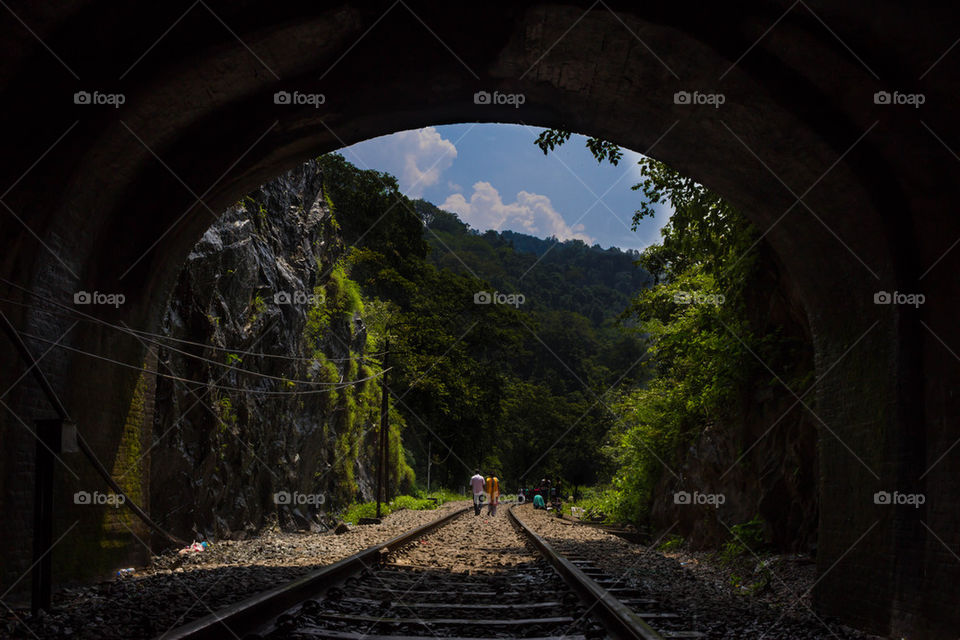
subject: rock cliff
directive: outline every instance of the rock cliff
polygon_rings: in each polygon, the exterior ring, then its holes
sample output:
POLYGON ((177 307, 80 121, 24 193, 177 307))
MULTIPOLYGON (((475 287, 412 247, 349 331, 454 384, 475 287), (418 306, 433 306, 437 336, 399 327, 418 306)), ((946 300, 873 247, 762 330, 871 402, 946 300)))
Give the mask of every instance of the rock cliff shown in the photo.
POLYGON ((277 518, 282 526, 303 526, 325 522, 325 513, 356 498, 373 499, 374 443, 379 417, 379 364, 367 356, 368 335, 362 319, 362 297, 342 268, 343 242, 316 163, 310 162, 266 184, 226 211, 193 248, 181 273, 164 318, 165 347, 159 350, 159 372, 171 376, 158 379, 151 472, 151 511, 160 522, 182 536, 242 536, 277 518))

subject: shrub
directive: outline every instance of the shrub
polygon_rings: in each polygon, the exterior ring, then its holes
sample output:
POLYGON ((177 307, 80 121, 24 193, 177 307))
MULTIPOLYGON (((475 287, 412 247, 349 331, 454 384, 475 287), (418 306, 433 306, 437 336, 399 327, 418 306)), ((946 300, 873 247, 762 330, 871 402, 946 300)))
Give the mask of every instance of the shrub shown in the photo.
POLYGON ((667 534, 657 547, 658 550, 668 552, 677 550, 684 544, 684 537, 674 534, 667 534))
POLYGON ((719 554, 721 560, 728 563, 748 552, 758 552, 765 544, 765 521, 757 514, 748 522, 731 526, 732 538, 724 544, 719 554))

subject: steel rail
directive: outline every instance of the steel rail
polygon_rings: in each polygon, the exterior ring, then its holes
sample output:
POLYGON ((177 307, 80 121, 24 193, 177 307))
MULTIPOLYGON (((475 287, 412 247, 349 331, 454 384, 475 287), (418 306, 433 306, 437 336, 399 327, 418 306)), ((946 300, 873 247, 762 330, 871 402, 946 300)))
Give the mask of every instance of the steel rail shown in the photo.
POLYGON ((185 640, 216 639, 242 637, 247 633, 265 624, 288 609, 370 566, 377 564, 382 555, 397 549, 448 523, 473 507, 465 507, 407 532, 315 571, 279 587, 256 594, 244 600, 224 607, 208 615, 168 631, 157 637, 157 640, 185 640))
POLYGON ((664 637, 652 628, 640 617, 570 561, 557 552, 546 540, 537 534, 513 513, 514 507, 508 510, 508 515, 544 557, 548 559, 563 579, 578 595, 587 606, 587 611, 595 613, 613 637, 619 640, 664 640, 664 637))

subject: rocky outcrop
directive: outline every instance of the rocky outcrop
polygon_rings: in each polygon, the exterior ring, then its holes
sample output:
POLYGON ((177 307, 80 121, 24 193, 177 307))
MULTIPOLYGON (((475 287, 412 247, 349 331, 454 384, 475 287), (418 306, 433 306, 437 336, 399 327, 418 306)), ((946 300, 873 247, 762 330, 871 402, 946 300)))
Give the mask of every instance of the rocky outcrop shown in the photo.
POLYGON ((159 352, 159 372, 171 376, 158 379, 150 487, 152 512, 159 522, 183 536, 242 536, 277 518, 281 525, 318 525, 328 510, 356 498, 372 496, 372 457, 380 391, 375 377, 376 364, 365 359, 367 336, 358 294, 345 302, 350 283, 338 265, 344 251, 339 229, 324 193, 319 168, 312 161, 268 183, 232 207, 204 234, 187 259, 164 317, 165 345, 159 352))
POLYGON ((713 548, 731 537, 730 528, 760 515, 765 542, 780 550, 811 551, 816 549, 819 511, 818 476, 818 420, 807 407, 813 407, 812 393, 804 397, 804 390, 812 383, 813 349, 804 314, 789 280, 771 255, 766 253, 761 271, 746 294, 749 325, 759 335, 777 336, 785 348, 779 361, 756 362, 752 377, 740 386, 741 397, 730 415, 711 424, 674 456, 676 477, 667 471, 661 475, 650 512, 654 530, 682 535, 693 548, 713 548), (721 505, 707 499, 703 504, 676 504, 675 492, 723 496, 721 505))

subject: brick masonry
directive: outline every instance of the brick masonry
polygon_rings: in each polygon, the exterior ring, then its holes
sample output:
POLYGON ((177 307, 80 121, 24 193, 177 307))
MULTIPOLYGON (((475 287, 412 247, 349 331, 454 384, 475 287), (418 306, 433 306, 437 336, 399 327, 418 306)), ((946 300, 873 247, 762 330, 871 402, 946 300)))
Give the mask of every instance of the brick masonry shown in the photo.
MULTIPOLYGON (((819 419, 821 509, 816 600, 820 612, 884 634, 953 639, 960 624, 953 588, 960 580, 960 448, 956 448, 960 371, 959 250, 949 250, 960 234, 954 203, 960 200, 960 165, 949 148, 960 149, 960 122, 955 117, 960 57, 943 54, 955 40, 956 8, 908 11, 892 4, 810 2, 798 5, 746 2, 736 7, 678 3, 641 8, 614 2, 587 12, 581 4, 489 3, 475 9, 431 1, 395 7, 380 20, 391 4, 208 3, 231 31, 196 8, 117 84, 161 26, 174 23, 182 9, 162 3, 105 8, 79 0, 68 10, 15 1, 9 6, 33 31, 10 19, 0 26, 0 88, 8 114, 1 124, 9 152, 0 159, 0 188, 11 211, 0 209, 0 276, 67 305, 77 289, 125 292, 127 305, 93 310, 103 320, 154 330, 185 254, 213 219, 191 190, 218 212, 254 187, 316 153, 396 130, 447 122, 492 121, 564 126, 650 153, 726 195, 765 231, 807 313, 820 380, 813 407, 819 419), (121 109, 73 105, 73 92, 98 85, 130 94, 121 109), (274 104, 273 94, 280 89, 326 94, 324 109, 274 104), (923 292, 928 302, 919 308, 872 303, 876 291, 923 292), (873 504, 878 490, 925 493, 921 508, 873 504), (525 93, 524 107, 474 104, 477 90, 525 93), (675 104, 676 91, 723 92, 722 108, 675 104), (923 108, 874 103, 879 90, 925 93, 923 108), (78 82, 49 51, 77 69, 78 82), (360 37, 378 20, 375 37, 360 37), (42 155, 69 128, 54 152, 42 155)), ((137 384, 137 372, 57 349, 43 359, 44 367, 99 456, 116 469, 137 384)), ((8 524, 0 533, 4 591, 29 564, 32 440, 13 414, 28 422, 50 412, 28 379, 15 387, 0 418, 0 507, 8 524)), ((79 522, 55 551, 61 581, 96 578, 136 553, 137 543, 104 520, 105 512, 66 505, 63 498, 97 481, 76 456, 66 457, 81 479, 61 473, 59 531, 79 522)), ((141 367, 144 347, 108 329, 84 322, 67 335, 66 344, 141 367)), ((62 336, 71 320, 3 303, 17 326, 50 340, 62 336)), ((4 343, 3 389, 23 370, 4 343)), ((1 281, 2 298, 27 303, 27 294, 1 281)))

